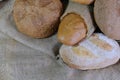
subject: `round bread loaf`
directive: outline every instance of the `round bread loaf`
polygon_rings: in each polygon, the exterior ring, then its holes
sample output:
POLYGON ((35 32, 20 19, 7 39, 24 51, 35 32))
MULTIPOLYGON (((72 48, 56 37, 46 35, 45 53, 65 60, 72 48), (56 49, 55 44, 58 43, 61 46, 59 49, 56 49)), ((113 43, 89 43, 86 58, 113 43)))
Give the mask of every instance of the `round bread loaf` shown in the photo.
POLYGON ((87 39, 80 43, 76 46, 72 46, 62 45, 62 48, 61 46, 59 53, 60 51, 60 55, 64 62, 69 66, 76 69, 86 70, 89 69, 97 69, 104 68, 111 65, 116 63, 120 58, 120 49, 119 45, 116 41, 111 39, 107 37, 102 34, 98 33, 95 34, 94 34, 88 39, 87 39))
POLYGON ((70 1, 76 2, 82 4, 86 4, 86 5, 90 4, 95 0, 72 0, 70 1))
POLYGON ((89 10, 89 7, 85 5, 83 5, 76 3, 69 1, 71 2, 69 2, 64 14, 62 15, 61 19, 66 15, 69 13, 73 12, 80 15, 84 20, 84 21, 86 25, 88 33, 87 31, 87 37, 91 36, 91 33, 92 35, 95 29, 94 25, 93 24, 92 18, 89 10))
POLYGON ((76 3, 70 1, 68 4, 68 6, 65 11, 65 12, 61 18, 62 19, 60 24, 59 26, 58 33, 58 37, 59 41, 63 43, 63 44, 70 45, 74 45, 85 38, 87 38, 91 36, 95 29, 94 25, 93 24, 91 16, 89 10, 88 6, 83 5, 76 3))
POLYGON ((58 40, 64 44, 69 45, 75 45, 76 44, 85 38, 87 34, 87 29, 84 19, 79 15, 75 13, 70 13, 66 15, 62 20, 59 26, 58 33, 58 40))
POLYGON ((120 40, 120 0, 96 0, 95 3, 94 10, 95 20, 98 26, 104 34, 111 38, 116 40, 120 40))
POLYGON ((51 36, 51 35, 57 31, 58 27, 59 19, 61 15, 62 9, 62 4, 60 0, 16 0, 14 6, 13 12, 14 20, 19 31, 31 37, 38 38, 43 38, 51 36))

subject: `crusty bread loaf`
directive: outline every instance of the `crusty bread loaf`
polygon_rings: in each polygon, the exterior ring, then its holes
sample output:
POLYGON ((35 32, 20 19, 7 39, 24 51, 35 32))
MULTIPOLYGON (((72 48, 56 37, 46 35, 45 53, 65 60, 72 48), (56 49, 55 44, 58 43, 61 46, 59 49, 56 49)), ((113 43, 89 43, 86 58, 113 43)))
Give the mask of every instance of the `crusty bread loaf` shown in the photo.
POLYGON ((58 30, 58 37, 59 41, 63 43, 64 44, 70 45, 74 45, 80 41, 85 38, 87 38, 94 32, 95 28, 93 24, 91 16, 89 10, 88 6, 83 5, 76 3, 70 1, 68 4, 67 8, 66 8, 65 12, 61 18, 62 19, 58 30), (77 29, 78 27, 80 31, 79 32, 76 28, 75 30, 75 26, 77 29), (77 34, 77 35, 74 34, 78 33, 77 34), (83 30, 84 32, 81 31, 83 30), (72 19, 73 18, 75 19, 72 19), (83 28, 85 29, 82 29, 83 28), (88 30, 85 30, 86 29, 88 30), (78 35, 80 36, 77 36, 78 35), (75 41, 72 41, 73 40, 75 41))
POLYGON ((60 0, 16 0, 14 5, 13 14, 14 20, 19 31, 31 37, 36 38, 45 38, 50 36, 57 31, 58 27, 59 20, 61 15, 62 9, 62 4, 60 0))
POLYGON ((106 67, 116 63, 119 59, 120 57, 120 49, 119 45, 116 41, 111 39, 107 37, 102 34, 99 33, 95 33, 97 34, 93 34, 89 39, 87 39, 80 43, 76 46, 72 46, 62 45, 62 47, 60 49, 60 55, 64 62, 71 67, 77 69, 85 70, 90 69, 97 69, 106 67))
POLYGON ((97 0, 95 1, 94 10, 95 20, 98 26, 104 34, 111 38, 116 40, 120 40, 120 0, 97 0))
POLYGON ((89 7, 85 5, 83 5, 76 3, 70 1, 68 4, 67 8, 66 8, 65 12, 61 18, 62 18, 69 13, 73 12, 80 15, 84 20, 86 24, 87 28, 88 33, 87 31, 87 37, 92 36, 90 35, 94 32, 95 28, 93 24, 92 18, 89 10, 89 7))
POLYGON ((83 18, 79 15, 75 13, 68 13, 62 20, 59 26, 58 33, 58 40, 64 44, 69 45, 74 45, 78 43, 86 37, 87 33, 87 29, 86 24, 83 18))

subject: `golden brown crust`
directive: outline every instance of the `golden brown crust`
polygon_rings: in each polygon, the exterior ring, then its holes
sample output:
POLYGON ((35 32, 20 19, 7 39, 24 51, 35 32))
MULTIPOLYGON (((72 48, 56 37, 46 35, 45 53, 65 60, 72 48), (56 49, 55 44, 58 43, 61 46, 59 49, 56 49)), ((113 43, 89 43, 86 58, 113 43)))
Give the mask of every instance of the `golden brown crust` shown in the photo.
POLYGON ((56 31, 58 27, 56 25, 58 24, 62 9, 62 5, 60 1, 61 0, 16 0, 14 6, 13 17, 14 15, 14 20, 16 24, 19 31, 29 36, 36 38, 43 38, 47 37, 51 35, 56 31))
POLYGON ((58 33, 58 37, 59 41, 63 43, 63 44, 70 45, 74 45, 86 37, 87 33, 87 29, 84 19, 79 15, 75 13, 70 13, 66 15, 62 20, 59 26, 58 33))
POLYGON ((87 5, 91 4, 94 0, 72 0, 70 1, 76 2, 82 4, 86 4, 87 5))

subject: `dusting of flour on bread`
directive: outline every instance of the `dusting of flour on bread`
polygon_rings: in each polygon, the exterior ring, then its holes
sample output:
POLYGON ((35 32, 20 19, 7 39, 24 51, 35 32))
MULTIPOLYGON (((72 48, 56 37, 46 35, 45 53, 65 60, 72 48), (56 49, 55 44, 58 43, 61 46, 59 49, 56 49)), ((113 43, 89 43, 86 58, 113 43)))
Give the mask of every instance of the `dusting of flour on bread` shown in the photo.
POLYGON ((67 64, 71 67, 84 70, 89 69, 97 69, 106 67, 116 63, 120 58, 120 48, 117 42, 116 41, 111 39, 100 33, 94 33, 91 37, 87 39, 82 42, 81 42, 76 46, 71 46, 63 45, 60 50, 60 55, 63 60, 67 64), (95 40, 96 40, 96 42, 92 42, 95 40))

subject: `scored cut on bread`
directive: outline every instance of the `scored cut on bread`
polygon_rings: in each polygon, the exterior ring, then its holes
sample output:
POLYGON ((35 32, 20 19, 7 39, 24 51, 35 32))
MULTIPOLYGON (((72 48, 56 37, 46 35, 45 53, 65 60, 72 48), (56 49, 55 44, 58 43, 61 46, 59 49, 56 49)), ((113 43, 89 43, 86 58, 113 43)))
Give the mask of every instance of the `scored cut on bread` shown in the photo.
POLYGON ((60 56, 67 65, 73 68, 78 69, 84 70, 93 69, 97 69, 104 68, 111 65, 116 63, 120 58, 120 47, 118 43, 114 40, 111 39, 100 33, 96 33, 94 34, 89 38, 83 41, 76 46, 72 46, 62 45, 62 48, 61 46, 59 53, 60 51, 60 56))

